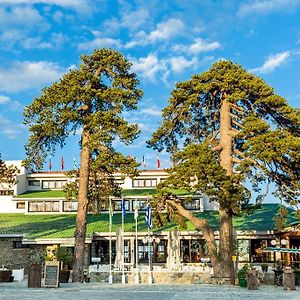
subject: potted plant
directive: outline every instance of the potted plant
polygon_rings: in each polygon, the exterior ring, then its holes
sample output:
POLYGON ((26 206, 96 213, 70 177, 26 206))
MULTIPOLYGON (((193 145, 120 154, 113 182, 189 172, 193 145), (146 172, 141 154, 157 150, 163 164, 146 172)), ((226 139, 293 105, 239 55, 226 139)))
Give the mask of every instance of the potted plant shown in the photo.
POLYGON ((6 258, 6 256, 9 252, 11 250, 7 249, 9 250, 4 251, 0 257, 1 261, 0 276, 0 282, 9 282, 13 281, 12 272, 12 271, 4 267, 4 262, 6 258))
POLYGON ((268 270, 268 264, 264 263, 262 263, 261 266, 262 272, 266 273, 268 270))
POLYGON ((243 287, 247 287, 247 272, 250 270, 250 266, 247 264, 245 264, 239 271, 238 269, 237 276, 239 282, 239 286, 243 287))
POLYGON ((70 275, 69 264, 72 262, 73 258, 73 254, 71 249, 66 247, 59 247, 56 254, 57 260, 61 262, 61 267, 59 275, 59 279, 60 283, 67 283, 69 280, 70 275))

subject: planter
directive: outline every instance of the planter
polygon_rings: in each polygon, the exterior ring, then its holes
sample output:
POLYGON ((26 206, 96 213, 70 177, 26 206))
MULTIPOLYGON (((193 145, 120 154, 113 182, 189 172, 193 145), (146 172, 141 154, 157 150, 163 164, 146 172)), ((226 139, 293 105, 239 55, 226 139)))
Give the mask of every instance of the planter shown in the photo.
POLYGON ((59 282, 62 283, 67 283, 69 282, 70 274, 70 270, 60 270, 59 275, 59 282))
POLYGON ((295 284, 298 286, 300 286, 300 270, 294 270, 295 278, 295 284))
POLYGON ((11 282, 12 272, 13 271, 7 270, 1 270, 0 273, 0 282, 11 282))
POLYGON ((247 287, 247 282, 246 278, 238 278, 240 288, 241 287, 247 287))

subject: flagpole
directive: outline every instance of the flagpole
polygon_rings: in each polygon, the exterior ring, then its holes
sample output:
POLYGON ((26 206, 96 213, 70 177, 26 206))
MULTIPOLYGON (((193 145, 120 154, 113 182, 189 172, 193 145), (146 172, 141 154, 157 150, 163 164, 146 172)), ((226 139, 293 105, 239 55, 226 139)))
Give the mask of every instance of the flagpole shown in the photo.
POLYGON ((135 263, 136 271, 135 280, 135 284, 139 284, 139 279, 138 262, 138 211, 137 198, 135 201, 135 211, 134 215, 135 219, 135 230, 136 248, 135 263))
POLYGON ((112 236, 112 208, 111 197, 109 197, 109 284, 111 284, 113 283, 112 270, 112 236))
POLYGON ((148 279, 148 283, 151 284, 153 283, 152 276, 151 263, 152 259, 151 250, 151 232, 150 232, 152 225, 151 207, 149 202, 147 201, 148 202, 146 212, 146 223, 148 227, 148 252, 149 268, 148 279))
POLYGON ((125 258, 124 251, 125 253, 124 249, 125 251, 124 242, 125 242, 124 237, 124 219, 125 205, 124 198, 122 198, 122 249, 123 247, 122 251, 122 255, 123 253, 122 258, 122 284, 124 284, 126 283, 124 271, 125 262, 125 258))

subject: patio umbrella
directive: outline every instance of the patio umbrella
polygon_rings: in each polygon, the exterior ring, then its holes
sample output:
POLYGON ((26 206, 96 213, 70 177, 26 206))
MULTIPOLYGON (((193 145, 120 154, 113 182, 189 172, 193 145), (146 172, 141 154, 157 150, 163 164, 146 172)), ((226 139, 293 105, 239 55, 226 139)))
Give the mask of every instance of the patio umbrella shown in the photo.
POLYGON ((117 240, 116 241, 116 256, 114 266, 116 269, 121 270, 123 265, 123 236, 122 229, 118 227, 116 233, 117 240))
POLYGON ((271 247, 267 247, 262 251, 265 252, 276 252, 287 253, 291 253, 300 254, 300 249, 286 248, 271 247))

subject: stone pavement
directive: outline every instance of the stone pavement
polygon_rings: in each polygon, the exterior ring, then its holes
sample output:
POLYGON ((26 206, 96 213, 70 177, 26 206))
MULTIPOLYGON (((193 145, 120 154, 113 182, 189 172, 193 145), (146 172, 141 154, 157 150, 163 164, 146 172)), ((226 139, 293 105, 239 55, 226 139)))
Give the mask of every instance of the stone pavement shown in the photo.
POLYGON ((6 283, 0 283, 0 299, 11 300, 35 299, 54 300, 69 300, 77 299, 81 300, 90 299, 94 299, 143 300, 195 300, 212 300, 216 299, 229 300, 241 299, 272 300, 280 299, 289 300, 300 300, 300 291, 299 287, 296 291, 284 291, 281 287, 265 285, 260 286, 258 290, 254 291, 250 291, 244 288, 234 286, 222 285, 192 284, 194 285, 129 285, 113 284, 113 285, 94 283, 86 283, 82 284, 74 283, 61 284, 61 288, 27 288, 27 281, 22 282, 6 283))

